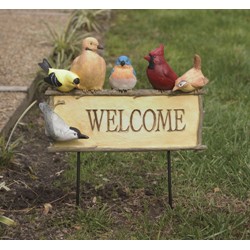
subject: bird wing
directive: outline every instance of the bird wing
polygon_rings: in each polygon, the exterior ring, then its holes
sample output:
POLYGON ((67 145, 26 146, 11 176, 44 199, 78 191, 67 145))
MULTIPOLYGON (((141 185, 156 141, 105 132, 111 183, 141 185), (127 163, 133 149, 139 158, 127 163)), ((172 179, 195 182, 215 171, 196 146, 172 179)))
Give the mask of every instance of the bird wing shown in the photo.
POLYGON ((50 110, 45 110, 47 111, 43 111, 44 115, 45 123, 45 132, 46 136, 53 138, 55 138, 55 133, 53 124, 52 115, 52 111, 50 110))
MULTIPOLYGON (((53 127, 55 135, 55 140, 60 141, 65 141, 69 140, 74 139, 72 136, 72 127, 71 127, 60 117, 59 117, 54 111, 52 117, 53 123, 53 127)), ((80 138, 84 138, 87 139, 87 136, 81 135, 82 137, 80 138)), ((77 130, 75 127, 74 130, 77 130)), ((80 132, 79 129, 78 131, 80 132)))
POLYGON ((52 123, 54 127, 54 129, 56 129, 69 128, 69 127, 62 118, 58 116, 55 112, 52 112, 51 117, 52 123))
POLYGON ((133 73, 136 78, 136 72, 133 68, 133 73))
POLYGON ((56 76, 56 75, 54 72, 48 75, 48 76, 44 78, 44 81, 48 83, 53 86, 58 88, 58 87, 62 86, 62 83, 60 83, 56 76))
POLYGON ((171 77, 170 76, 172 75, 170 75, 168 70, 164 67, 162 72, 163 72, 164 77, 167 82, 174 82, 175 80, 171 77))
POLYGON ((43 108, 42 111, 44 113, 45 125, 45 134, 55 140, 57 140, 63 137, 68 130, 69 132, 69 127, 62 118, 57 115, 46 103, 43 108))
POLYGON ((73 60, 73 61, 71 65, 70 70, 71 71, 77 74, 77 73, 80 69, 79 63, 80 65, 81 63, 81 55, 77 57, 73 60))
POLYGON ((169 73, 168 69, 166 67, 162 67, 162 72, 165 78, 166 77, 168 79, 172 79, 168 76, 170 76, 169 73))
POLYGON ((191 83, 192 86, 196 88, 200 88, 206 85, 209 81, 206 77, 202 76, 204 77, 201 77, 197 80, 196 81, 191 83))
POLYGON ((114 69, 113 67, 110 73, 110 75, 109 78, 115 70, 114 69))
POLYGON ((76 78, 79 78, 78 75, 77 75, 74 73, 70 71, 65 71, 65 78, 71 83, 73 83, 76 78))

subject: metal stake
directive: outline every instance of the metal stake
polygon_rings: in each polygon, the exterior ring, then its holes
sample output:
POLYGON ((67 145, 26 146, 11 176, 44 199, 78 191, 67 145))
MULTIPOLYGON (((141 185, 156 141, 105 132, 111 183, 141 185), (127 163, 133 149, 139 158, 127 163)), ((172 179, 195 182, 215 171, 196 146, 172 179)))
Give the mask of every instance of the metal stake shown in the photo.
POLYGON ((77 152, 77 170, 76 185, 76 206, 79 207, 80 203, 80 164, 81 166, 80 161, 80 152, 77 152))
POLYGON ((173 209, 173 205, 172 192, 172 185, 171 170, 171 161, 170 152, 168 149, 167 154, 167 162, 168 178, 168 198, 169 204, 171 208, 172 209, 173 209))

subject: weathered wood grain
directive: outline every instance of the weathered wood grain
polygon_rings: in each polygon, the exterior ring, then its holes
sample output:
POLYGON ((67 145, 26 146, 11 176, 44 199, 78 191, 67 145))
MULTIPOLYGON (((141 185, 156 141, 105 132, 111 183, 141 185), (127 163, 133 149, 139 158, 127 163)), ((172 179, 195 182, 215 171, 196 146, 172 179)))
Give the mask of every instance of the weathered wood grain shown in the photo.
POLYGON ((106 89, 99 91, 83 91, 75 89, 70 92, 66 93, 63 93, 56 90, 54 90, 50 89, 46 91, 45 95, 50 96, 156 96, 163 96, 168 95, 172 96, 187 95, 201 95, 205 94, 205 90, 200 90, 188 93, 183 92, 179 91, 175 92, 171 91, 162 91, 151 89, 145 89, 129 90, 125 92, 123 92, 116 90, 110 90, 106 89))
POLYGON ((159 148, 155 148, 151 147, 145 148, 128 148, 124 149, 120 148, 112 148, 92 147, 85 147, 79 146, 81 147, 71 146, 67 146, 67 151, 64 144, 63 146, 63 143, 58 143, 54 144, 51 144, 48 148, 48 152, 52 152, 50 153, 57 152, 94 152, 92 151, 101 152, 143 152, 160 151, 164 151, 171 150, 169 151, 189 150, 200 151, 208 149, 206 145, 200 145, 195 147, 185 148, 177 148, 173 147, 163 148, 165 147, 159 148))
POLYGON ((27 86, 0 86, 0 92, 28 92, 29 87, 27 86))
POLYGON ((144 151, 179 150, 201 150, 206 148, 202 143, 202 127, 203 117, 202 96, 203 92, 198 92, 194 94, 179 93, 175 95, 170 94, 169 91, 162 93, 155 90, 141 90, 131 91, 131 95, 111 90, 92 93, 86 95, 76 90, 76 95, 57 95, 53 95, 49 97, 55 112, 65 120, 70 126, 77 127, 83 133, 89 136, 89 140, 75 140, 67 142, 54 142, 49 148, 49 152, 86 151, 144 151))

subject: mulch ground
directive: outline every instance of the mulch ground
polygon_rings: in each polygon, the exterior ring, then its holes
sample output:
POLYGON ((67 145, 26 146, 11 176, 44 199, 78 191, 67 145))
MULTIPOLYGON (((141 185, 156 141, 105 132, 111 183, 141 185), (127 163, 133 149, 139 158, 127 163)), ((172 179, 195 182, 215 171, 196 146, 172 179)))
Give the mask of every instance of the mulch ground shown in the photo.
MULTIPOLYGON (((64 185, 62 175, 63 171, 68 168, 72 168, 67 161, 69 156, 67 153, 48 153, 47 148, 50 143, 49 139, 44 135, 44 119, 37 105, 35 105, 18 125, 11 142, 21 138, 18 146, 15 150, 15 154, 12 163, 8 166, 0 168, 0 182, 5 182, 6 186, 10 188, 9 192, 3 189, 0 190, 0 213, 14 220, 17 225, 8 227, 0 223, 0 239, 64 239, 75 231, 79 230, 77 212, 75 208, 75 182, 69 185, 64 185), (54 185, 58 181, 59 185, 54 185)), ((125 208, 135 215, 143 212, 143 207, 138 200, 150 199, 152 206, 152 216, 154 217, 161 214, 162 210, 166 209, 166 202, 164 197, 160 198, 153 198, 153 194, 146 190, 135 190, 134 194, 129 194, 126 189, 113 180, 105 185, 100 189, 96 190, 95 186, 90 183, 81 183, 81 201, 80 205, 82 210, 95 209, 99 209, 95 202, 96 197, 101 200, 100 207, 104 204, 111 208, 113 216, 117 217, 117 221, 123 220, 122 211, 125 208), (115 190, 117 197, 115 203, 112 198, 112 194, 115 190)))
MULTIPOLYGON (((75 197, 74 188, 74 183, 72 183, 72 190, 65 194, 63 190, 52 185, 55 180, 59 179, 61 172, 69 166, 65 159, 66 154, 48 154, 47 149, 50 143, 44 132, 44 123, 42 114, 36 105, 22 121, 15 132, 12 141, 14 141, 21 137, 21 141, 15 151, 15 155, 10 166, 0 169, 1 182, 5 182, 10 189, 9 191, 4 190, 0 190, 0 211, 12 219, 18 224, 14 227, 7 227, 0 225, 0 238, 5 239, 37 239, 42 238, 38 231, 31 230, 37 227, 45 229, 42 234, 46 235, 46 229, 40 226, 48 220, 44 213, 44 204, 49 203, 55 205, 68 203, 73 205, 75 197)), ((52 238, 59 238, 55 234, 52 238)), ((63 205, 65 211, 65 205, 63 205)))

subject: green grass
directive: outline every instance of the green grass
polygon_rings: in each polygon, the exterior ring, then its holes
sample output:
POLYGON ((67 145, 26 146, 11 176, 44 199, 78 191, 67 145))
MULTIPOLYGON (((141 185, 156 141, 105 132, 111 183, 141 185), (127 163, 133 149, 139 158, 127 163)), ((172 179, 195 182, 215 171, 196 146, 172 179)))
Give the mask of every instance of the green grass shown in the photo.
MULTIPOLYGON (((180 75, 192 67, 194 53, 201 55, 203 73, 211 80, 206 87, 207 93, 204 97, 205 117, 203 127, 203 143, 209 148, 202 152, 183 151, 172 153, 174 210, 169 209, 167 200, 166 152, 142 153, 82 153, 82 170, 81 174, 82 194, 82 210, 76 212, 75 224, 80 225, 80 229, 75 234, 69 235, 68 239, 250 239, 250 184, 250 149, 249 136, 250 99, 249 74, 250 63, 249 42, 250 38, 249 25, 249 10, 121 10, 113 11, 114 17, 110 28, 105 37, 105 59, 109 65, 107 78, 116 58, 122 54, 128 55, 132 60, 133 65, 137 72, 138 82, 136 88, 151 88, 145 73, 147 63, 142 57, 161 43, 165 44, 165 55, 172 68, 180 75), (123 192, 126 197, 121 198, 123 192)), ((72 188, 75 182, 75 154, 69 158, 73 167, 65 172, 62 181, 72 188)), ((110 88, 106 82, 105 87, 110 88)))
POLYGON ((0 170, 8 167, 10 164, 14 162, 15 155, 16 153, 16 149, 22 139, 21 137, 13 142, 12 142, 7 145, 7 143, 3 137, 1 135, 0 137, 0 170))

